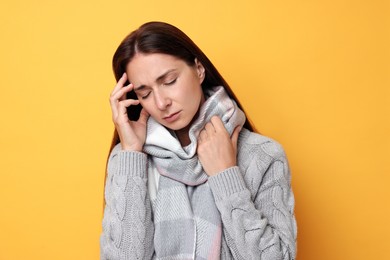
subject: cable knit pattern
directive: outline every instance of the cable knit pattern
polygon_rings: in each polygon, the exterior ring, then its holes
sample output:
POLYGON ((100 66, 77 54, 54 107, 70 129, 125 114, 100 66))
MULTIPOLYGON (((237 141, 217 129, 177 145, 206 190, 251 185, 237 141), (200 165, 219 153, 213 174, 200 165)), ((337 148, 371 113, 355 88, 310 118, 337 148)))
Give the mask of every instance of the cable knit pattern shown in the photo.
POLYGON ((151 213, 151 207, 146 187, 147 183, 146 170, 147 160, 145 154, 136 152, 121 151, 119 144, 113 150, 109 158, 108 173, 106 184, 105 193, 106 206, 103 221, 103 233, 100 238, 101 248, 101 259, 113 260, 120 259, 151 259, 153 252, 153 238, 154 228, 151 213))
MULTIPOLYGON (((290 184, 290 173, 286 156, 281 146, 271 139, 244 129, 239 133, 237 166, 232 167, 208 179, 208 184, 213 194, 217 208, 221 215, 223 230, 220 259, 239 259, 246 260, 255 259, 272 260, 281 259, 286 260, 295 259, 296 253, 296 241, 297 229, 294 214, 294 198, 290 184)), ((147 193, 146 166, 147 156, 141 153, 120 151, 118 145, 112 152, 109 162, 105 194, 107 203, 104 214, 103 225, 103 232, 101 236, 101 259, 153 259, 154 249, 153 243, 154 229, 152 218, 152 210, 147 193)))
POLYGON ((213 192, 217 207, 221 213, 225 236, 227 244, 234 259, 295 259, 296 253, 296 238, 297 230, 294 214, 294 199, 290 183, 290 174, 286 157, 282 147, 272 139, 245 131, 240 132, 238 151, 238 166, 230 168, 219 174, 209 178, 209 184, 213 192))

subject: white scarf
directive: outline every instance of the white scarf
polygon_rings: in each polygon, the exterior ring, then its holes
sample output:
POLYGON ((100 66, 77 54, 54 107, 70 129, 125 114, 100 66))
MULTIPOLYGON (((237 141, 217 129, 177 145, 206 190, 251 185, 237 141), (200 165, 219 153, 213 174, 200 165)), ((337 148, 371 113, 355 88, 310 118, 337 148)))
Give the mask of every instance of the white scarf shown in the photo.
POLYGON ((205 102, 200 108, 198 117, 193 123, 189 130, 189 137, 191 142, 187 147, 182 147, 174 132, 166 128, 150 117, 147 124, 147 135, 143 151, 149 155, 149 171, 157 171, 160 175, 159 179, 157 196, 153 203, 155 231, 154 238, 156 259, 194 259, 198 257, 206 259, 220 259, 222 225, 220 215, 215 203, 212 193, 207 183, 208 176, 204 171, 196 153, 199 133, 210 120, 212 116, 216 115, 220 117, 230 135, 238 125, 242 126, 245 122, 245 115, 229 97, 223 87, 219 86, 204 94, 209 96, 205 102))

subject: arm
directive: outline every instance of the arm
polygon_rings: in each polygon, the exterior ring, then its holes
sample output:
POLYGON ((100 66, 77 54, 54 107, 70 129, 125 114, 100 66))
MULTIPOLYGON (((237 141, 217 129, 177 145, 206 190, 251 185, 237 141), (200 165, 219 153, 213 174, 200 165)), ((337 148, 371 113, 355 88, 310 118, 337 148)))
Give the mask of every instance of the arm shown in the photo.
POLYGON ((146 167, 147 163, 147 156, 140 152, 126 151, 120 150, 118 145, 113 150, 110 156, 108 167, 108 173, 105 190, 105 199, 106 203, 104 212, 103 223, 103 232, 100 238, 101 254, 101 260, 151 259, 154 251, 153 243, 154 227, 152 219, 151 206, 148 195, 146 167))
POLYGON ((239 167, 235 166, 227 169, 216 175, 209 178, 209 183, 215 198, 217 206, 220 212, 224 228, 224 235, 234 259, 295 259, 296 251, 296 224, 293 211, 294 207, 294 199, 290 184, 290 175, 287 161, 283 152, 276 159, 260 150, 245 170, 245 181, 239 167))

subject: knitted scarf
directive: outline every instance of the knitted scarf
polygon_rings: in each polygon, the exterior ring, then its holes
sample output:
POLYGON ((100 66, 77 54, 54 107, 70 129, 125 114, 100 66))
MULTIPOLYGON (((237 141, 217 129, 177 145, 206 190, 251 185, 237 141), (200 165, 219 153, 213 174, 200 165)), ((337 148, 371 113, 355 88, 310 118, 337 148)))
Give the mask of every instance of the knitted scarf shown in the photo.
POLYGON ((189 137, 191 142, 187 147, 182 147, 174 132, 166 128, 150 117, 147 124, 147 136, 143 150, 149 155, 149 170, 156 171, 160 174, 157 195, 153 203, 155 232, 154 237, 155 254, 157 259, 220 259, 222 232, 222 222, 211 191, 207 183, 208 175, 204 172, 196 152, 199 133, 210 120, 212 116, 216 115, 220 117, 230 135, 232 134, 236 126, 245 124, 245 115, 229 97, 223 87, 216 87, 204 95, 208 98, 200 108, 198 117, 193 123, 189 130, 189 137))

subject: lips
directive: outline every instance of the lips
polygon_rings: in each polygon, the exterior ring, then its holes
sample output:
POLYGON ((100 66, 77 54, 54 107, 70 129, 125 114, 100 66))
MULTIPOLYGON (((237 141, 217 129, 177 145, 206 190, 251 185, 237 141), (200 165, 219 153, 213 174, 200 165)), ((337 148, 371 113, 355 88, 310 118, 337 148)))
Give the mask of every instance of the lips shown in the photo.
POLYGON ((182 111, 178 111, 178 112, 173 113, 168 116, 162 118, 168 122, 172 122, 178 119, 179 117, 179 113, 182 111))

